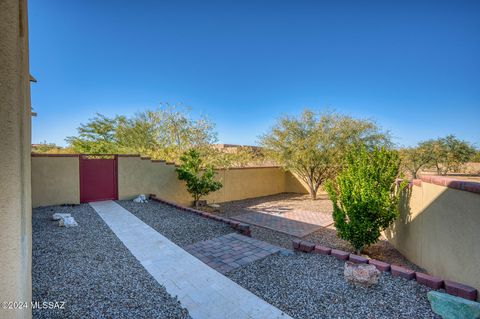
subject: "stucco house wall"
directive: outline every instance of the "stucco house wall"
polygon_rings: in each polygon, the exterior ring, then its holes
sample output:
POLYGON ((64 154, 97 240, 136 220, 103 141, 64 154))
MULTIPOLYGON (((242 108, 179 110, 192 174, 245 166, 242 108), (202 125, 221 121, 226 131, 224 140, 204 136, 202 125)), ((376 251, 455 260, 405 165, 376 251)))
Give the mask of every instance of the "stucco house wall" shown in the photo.
MULTIPOLYGON (((0 147, 2 151, 0 161, 0 301, 12 301, 31 302, 31 198, 30 175, 31 123, 30 88, 28 41, 27 0, 1 0, 0 5, 0 135, 0 147)), ((31 308, 19 310, 9 310, 0 308, 0 318, 31 318, 31 308)))

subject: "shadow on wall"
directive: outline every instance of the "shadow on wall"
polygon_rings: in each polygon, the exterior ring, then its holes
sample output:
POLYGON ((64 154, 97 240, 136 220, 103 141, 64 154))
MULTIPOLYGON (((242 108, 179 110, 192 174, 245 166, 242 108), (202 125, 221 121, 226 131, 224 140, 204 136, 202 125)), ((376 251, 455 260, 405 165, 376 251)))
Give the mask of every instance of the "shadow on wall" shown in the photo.
POLYGON ((469 285, 480 290, 480 271, 478 267, 480 263, 480 194, 459 190, 424 182, 419 186, 414 186, 403 194, 399 217, 392 227, 385 232, 385 236, 408 259, 427 270, 430 274, 469 285))

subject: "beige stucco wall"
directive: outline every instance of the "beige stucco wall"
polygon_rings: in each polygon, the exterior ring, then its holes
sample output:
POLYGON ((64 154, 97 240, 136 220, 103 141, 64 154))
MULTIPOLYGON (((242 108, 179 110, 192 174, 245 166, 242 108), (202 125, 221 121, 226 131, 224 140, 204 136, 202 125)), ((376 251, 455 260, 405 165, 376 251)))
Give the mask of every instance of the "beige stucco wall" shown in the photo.
MULTIPOLYGON (((0 301, 31 301, 31 199, 30 176, 31 115, 30 96, 28 42, 27 3, 24 0, 1 0, 0 6, 0 148, 2 152, 0 159, 0 301)), ((5 310, 0 307, 0 318, 31 318, 31 309, 15 310, 5 310)))
POLYGON ((142 194, 156 194, 158 197, 184 204, 188 194, 178 180, 174 165, 168 165, 163 162, 153 162, 149 160, 140 159, 139 157, 118 157, 118 191, 119 199, 129 199, 142 194))
MULTIPOLYGON (((141 194, 156 194, 158 197, 185 205, 191 204, 191 197, 186 190, 184 182, 178 180, 174 165, 142 159, 137 156, 120 156, 118 158, 118 193, 119 199, 130 199, 141 194)), ((33 207, 71 203, 79 203, 80 196, 79 181, 79 161, 78 157, 56 155, 52 156, 40 156, 32 156, 32 201, 33 207)), ((289 173, 280 168, 274 167, 263 167, 261 168, 247 168, 223 170, 216 171, 216 176, 224 186, 218 191, 211 194, 206 198, 210 202, 222 202, 264 196, 286 192, 294 192, 305 193, 304 189, 295 177, 289 176, 289 173)))
POLYGON ((390 242, 404 255, 413 262, 424 268, 431 274, 470 285, 480 290, 480 194, 453 189, 424 182, 420 186, 412 186, 409 205, 402 206, 400 217, 391 229, 385 233, 390 242))
POLYGON ((285 185, 286 181, 285 177, 285 173, 281 168, 273 167, 261 167, 257 168, 246 168, 223 170, 217 171, 217 178, 222 182, 223 186, 219 191, 213 193, 206 198, 210 202, 223 202, 270 195, 285 192, 285 185))
MULTIPOLYGON (((286 183, 286 187, 285 192, 295 193, 308 194, 309 192, 307 184, 303 181, 296 175, 289 171, 285 172, 286 183)), ((320 194, 321 190, 319 190, 320 194)))
MULTIPOLYGON (((149 160, 144 160, 137 157, 120 157, 118 159, 118 190, 120 199, 129 199, 141 194, 155 194, 159 197, 185 205, 191 204, 191 198, 186 190, 183 182, 178 180, 174 165, 169 165, 162 162, 153 162, 149 160)), ((209 195, 206 199, 210 202, 222 202, 269 195, 286 192, 286 180, 285 173, 281 168, 249 168, 222 170, 217 170, 217 178, 221 181, 223 185, 222 189, 209 195)))
POLYGON ((79 157, 38 157, 32 156, 31 164, 32 166, 32 203, 33 207, 63 204, 78 204, 80 200, 79 177, 79 157))

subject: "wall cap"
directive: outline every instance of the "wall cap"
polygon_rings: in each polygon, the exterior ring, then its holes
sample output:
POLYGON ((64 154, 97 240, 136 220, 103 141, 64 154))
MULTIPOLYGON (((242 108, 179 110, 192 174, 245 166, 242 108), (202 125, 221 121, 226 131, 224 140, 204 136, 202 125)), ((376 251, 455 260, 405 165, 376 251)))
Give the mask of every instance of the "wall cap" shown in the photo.
POLYGON ((80 154, 53 154, 35 153, 31 153, 31 157, 78 157, 82 155, 80 154))
POLYGON ((465 191, 480 194, 480 182, 466 181, 442 176, 434 175, 423 175, 419 177, 422 182, 429 183, 453 189, 465 191))
MULTIPOLYGON (((85 155, 96 155, 100 156, 105 155, 114 155, 118 157, 132 157, 139 158, 142 160, 149 160, 155 163, 164 163, 167 165, 173 165, 179 168, 179 165, 173 162, 162 160, 156 159, 152 159, 149 157, 144 157, 139 154, 59 154, 37 153, 31 153, 31 157, 79 157, 85 155)), ((250 167, 240 167, 220 168, 216 168, 213 170, 218 171, 236 170, 255 169, 265 169, 284 168, 281 166, 252 166, 250 167)))

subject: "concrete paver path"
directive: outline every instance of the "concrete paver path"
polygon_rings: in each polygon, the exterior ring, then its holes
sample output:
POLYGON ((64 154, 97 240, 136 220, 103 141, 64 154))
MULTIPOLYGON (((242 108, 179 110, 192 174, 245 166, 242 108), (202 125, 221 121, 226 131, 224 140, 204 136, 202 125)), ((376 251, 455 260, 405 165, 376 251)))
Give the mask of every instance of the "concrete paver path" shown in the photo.
POLYGON ((113 201, 103 201, 90 203, 93 208, 149 273, 173 296, 177 296, 180 302, 189 312, 192 318, 217 318, 221 319, 228 318, 290 318, 289 316, 208 266, 156 231, 125 209, 113 201))

